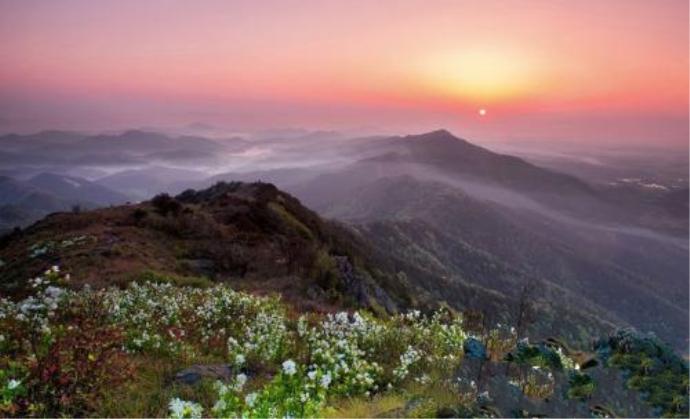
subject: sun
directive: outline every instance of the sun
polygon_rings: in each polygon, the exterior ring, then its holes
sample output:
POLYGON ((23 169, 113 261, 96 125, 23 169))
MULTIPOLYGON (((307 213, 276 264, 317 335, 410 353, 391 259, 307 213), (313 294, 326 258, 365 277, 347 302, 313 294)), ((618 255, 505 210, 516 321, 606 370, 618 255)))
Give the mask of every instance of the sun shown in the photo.
POLYGON ((483 115, 484 117, 487 113, 486 109, 482 108, 481 107, 478 111, 478 114, 483 117, 483 115))

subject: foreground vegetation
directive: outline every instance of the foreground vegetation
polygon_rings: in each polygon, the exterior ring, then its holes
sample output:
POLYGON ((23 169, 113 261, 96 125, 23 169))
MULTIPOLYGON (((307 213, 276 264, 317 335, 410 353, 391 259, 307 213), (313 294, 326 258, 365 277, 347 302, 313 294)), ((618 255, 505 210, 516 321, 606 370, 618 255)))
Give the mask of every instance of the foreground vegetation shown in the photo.
POLYGON ((61 416, 65 415, 201 417, 412 416, 493 416, 613 414, 687 416, 687 364, 658 342, 627 331, 598 342, 596 360, 587 359, 556 343, 531 344, 511 327, 500 325, 486 332, 471 331, 460 314, 447 309, 425 314, 415 311, 381 318, 359 311, 328 314, 298 313, 275 297, 259 297, 205 281, 178 281, 147 275, 145 281, 133 282, 126 288, 69 290, 70 277, 56 266, 28 282, 33 294, 19 301, 0 299, 0 416, 61 416), (642 392, 650 410, 616 410, 610 406, 591 405, 598 396, 597 380, 593 372, 625 370, 628 389, 604 391, 614 397, 642 392), (224 379, 207 378, 190 385, 170 379, 182 368, 193 364, 226 364, 230 372, 224 379))

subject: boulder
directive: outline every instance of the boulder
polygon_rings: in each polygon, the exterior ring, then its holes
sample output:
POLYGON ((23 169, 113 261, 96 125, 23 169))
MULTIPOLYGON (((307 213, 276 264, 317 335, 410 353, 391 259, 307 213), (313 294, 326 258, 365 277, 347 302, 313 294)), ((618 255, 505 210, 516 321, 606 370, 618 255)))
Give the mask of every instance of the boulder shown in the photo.
POLYGON ((224 364, 196 364, 182 370, 177 373, 174 378, 175 382, 181 383, 189 385, 197 385, 201 380, 206 378, 215 380, 228 381, 232 378, 233 374, 232 368, 228 365, 224 364))

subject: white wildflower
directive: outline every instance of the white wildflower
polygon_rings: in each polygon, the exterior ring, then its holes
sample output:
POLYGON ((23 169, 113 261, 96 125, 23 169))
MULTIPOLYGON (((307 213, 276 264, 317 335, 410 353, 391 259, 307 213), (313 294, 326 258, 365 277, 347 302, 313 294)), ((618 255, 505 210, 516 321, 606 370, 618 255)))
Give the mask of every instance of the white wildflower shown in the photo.
POLYGON ((236 376, 236 382, 235 387, 237 390, 241 390, 244 386, 246 384, 247 380, 248 379, 246 375, 242 373, 241 373, 236 376))
POLYGON ((246 395, 245 400, 246 405, 250 407, 253 407, 255 403, 258 396, 257 393, 253 392, 246 395))
POLYGON ((185 401, 178 398, 174 398, 169 402, 170 417, 175 419, 188 418, 201 418, 203 414, 203 410, 202 406, 196 403, 192 402, 185 401))
POLYGON ((20 381, 15 379, 12 379, 8 381, 7 385, 7 389, 9 390, 13 390, 17 388, 21 383, 20 381))
POLYGON ((283 372, 288 375, 294 375, 296 372, 296 366, 295 362, 289 359, 289 360, 284 361, 282 364, 283 372))
POLYGON ((327 388, 330 384, 332 380, 332 378, 330 372, 327 373, 321 377, 320 384, 322 387, 327 388))
POLYGON ((245 356, 242 354, 237 354, 235 357, 235 365, 239 366, 244 365, 245 361, 246 361, 245 356))

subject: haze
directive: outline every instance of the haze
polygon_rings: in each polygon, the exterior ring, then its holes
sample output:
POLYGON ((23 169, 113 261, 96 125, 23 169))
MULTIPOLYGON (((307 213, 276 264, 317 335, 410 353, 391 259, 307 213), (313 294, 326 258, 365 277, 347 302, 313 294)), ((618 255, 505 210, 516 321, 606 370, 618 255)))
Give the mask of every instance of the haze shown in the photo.
POLYGON ((146 126, 184 126, 197 121, 235 131, 285 127, 383 132, 416 132, 445 126, 479 142, 527 142, 669 147, 688 146, 688 3, 684 1, 402 1, 398 2, 214 1, 54 1, 0 1, 0 132, 32 132, 48 128, 98 131, 146 126))

